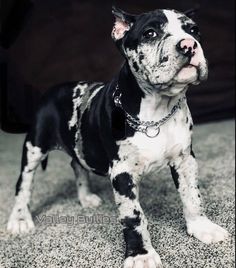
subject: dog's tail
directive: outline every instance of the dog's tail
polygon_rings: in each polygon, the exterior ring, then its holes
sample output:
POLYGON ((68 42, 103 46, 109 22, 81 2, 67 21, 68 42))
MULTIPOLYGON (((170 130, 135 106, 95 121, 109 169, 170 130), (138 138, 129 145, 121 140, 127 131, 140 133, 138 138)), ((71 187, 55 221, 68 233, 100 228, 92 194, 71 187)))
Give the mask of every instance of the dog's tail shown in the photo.
POLYGON ((48 161, 48 154, 45 159, 41 161, 41 166, 43 171, 45 171, 47 167, 48 161))

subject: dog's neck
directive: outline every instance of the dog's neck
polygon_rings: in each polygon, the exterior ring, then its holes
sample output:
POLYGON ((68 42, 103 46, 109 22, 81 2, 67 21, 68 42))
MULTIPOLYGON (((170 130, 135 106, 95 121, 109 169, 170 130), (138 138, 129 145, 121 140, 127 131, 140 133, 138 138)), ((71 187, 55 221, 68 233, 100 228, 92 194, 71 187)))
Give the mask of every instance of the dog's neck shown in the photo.
POLYGON ((160 120, 164 116, 170 112, 173 106, 177 103, 179 99, 185 95, 186 89, 182 91, 179 95, 171 96, 163 95, 163 93, 157 90, 154 90, 148 93, 145 89, 141 88, 136 79, 132 73, 127 63, 125 63, 122 68, 120 72, 118 81, 119 91, 122 95, 121 100, 123 108, 130 114, 135 116, 139 115, 140 120, 145 120, 149 121, 156 120, 160 120))

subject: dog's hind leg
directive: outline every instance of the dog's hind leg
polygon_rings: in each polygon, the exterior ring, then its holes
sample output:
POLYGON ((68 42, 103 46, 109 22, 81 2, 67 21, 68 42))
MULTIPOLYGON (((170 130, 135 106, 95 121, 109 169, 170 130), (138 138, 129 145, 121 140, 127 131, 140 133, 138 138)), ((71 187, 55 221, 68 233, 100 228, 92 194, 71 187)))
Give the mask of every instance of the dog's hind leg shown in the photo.
POLYGON ((79 201, 84 208, 93 207, 98 207, 101 203, 101 199, 95 194, 91 193, 89 186, 89 177, 90 173, 82 167, 78 163, 76 160, 72 160, 71 165, 73 169, 75 174, 79 201))
POLYGON ((47 153, 42 151, 40 147, 33 145, 32 139, 28 135, 23 146, 23 150, 21 168, 21 172, 18 180, 16 185, 15 202, 12 212, 9 219, 7 227, 8 231, 14 234, 24 233, 28 232, 34 228, 34 224, 32 218, 29 208, 29 204, 31 195, 31 187, 33 179, 36 169, 41 162, 47 157, 47 153))

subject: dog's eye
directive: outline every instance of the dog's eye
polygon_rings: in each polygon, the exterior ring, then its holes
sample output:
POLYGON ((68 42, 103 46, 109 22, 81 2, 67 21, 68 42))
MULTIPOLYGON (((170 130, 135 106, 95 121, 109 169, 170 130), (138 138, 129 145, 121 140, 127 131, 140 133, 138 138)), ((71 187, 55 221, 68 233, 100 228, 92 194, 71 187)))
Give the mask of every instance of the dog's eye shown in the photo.
POLYGON ((148 30, 143 33, 144 38, 147 39, 152 39, 156 37, 157 37, 158 34, 153 30, 151 29, 148 30))
POLYGON ((190 28, 190 32, 191 34, 199 36, 200 34, 199 28, 197 26, 193 26, 190 28))

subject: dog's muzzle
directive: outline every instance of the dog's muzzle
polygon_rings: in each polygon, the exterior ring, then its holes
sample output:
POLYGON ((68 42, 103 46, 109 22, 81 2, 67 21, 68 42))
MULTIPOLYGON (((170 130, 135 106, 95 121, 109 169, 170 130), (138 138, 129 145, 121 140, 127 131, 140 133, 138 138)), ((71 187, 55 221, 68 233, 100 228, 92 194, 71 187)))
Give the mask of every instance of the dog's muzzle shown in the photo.
POLYGON ((201 81, 206 80, 208 74, 206 60, 200 45, 199 44, 194 38, 187 38, 179 41, 176 46, 176 50, 183 58, 183 64, 174 79, 177 83, 196 84, 197 84, 201 81))
POLYGON ((198 49, 198 45, 196 41, 193 39, 189 38, 187 39, 182 39, 176 46, 177 51, 181 54, 188 58, 189 60, 189 64, 187 65, 191 65, 197 67, 198 67, 200 63, 198 49))

